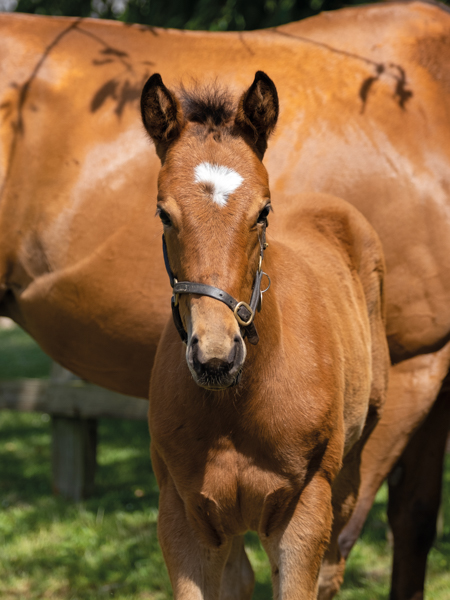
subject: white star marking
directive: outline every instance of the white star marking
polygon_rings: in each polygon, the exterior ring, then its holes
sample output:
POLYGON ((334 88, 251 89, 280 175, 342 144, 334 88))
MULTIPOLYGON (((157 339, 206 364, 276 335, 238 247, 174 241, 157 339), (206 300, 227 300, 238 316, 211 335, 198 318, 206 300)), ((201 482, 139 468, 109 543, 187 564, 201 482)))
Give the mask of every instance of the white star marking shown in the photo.
POLYGON ((237 172, 230 168, 204 162, 195 167, 195 183, 210 183, 213 187, 212 200, 222 208, 227 204, 228 196, 234 192, 242 183, 244 180, 237 172))

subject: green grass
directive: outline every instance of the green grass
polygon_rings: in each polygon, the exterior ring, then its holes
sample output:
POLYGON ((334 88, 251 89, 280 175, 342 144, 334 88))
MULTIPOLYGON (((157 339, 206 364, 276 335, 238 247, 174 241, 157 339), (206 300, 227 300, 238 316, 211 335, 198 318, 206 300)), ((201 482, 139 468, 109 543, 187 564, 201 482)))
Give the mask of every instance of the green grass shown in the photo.
POLYGON ((146 423, 111 420, 102 420, 99 429, 99 464, 95 497, 80 505, 52 497, 50 465, 50 424, 46 415, 15 413, 4 410, 0 415, 0 500, 2 507, 0 514, 0 598, 5 599, 33 599, 37 598, 86 599, 108 597, 127 598, 169 598, 170 588, 156 537, 156 527, 158 492, 148 456, 149 437, 146 423))
POLYGON ((34 341, 19 327, 9 329, 0 329, 0 380, 23 378, 48 377, 50 372, 51 364, 51 359, 43 353, 34 341))
MULTIPOLYGON (((156 537, 158 493, 148 454, 149 438, 146 423, 103 419, 99 426, 99 449, 95 496, 79 505, 52 496, 50 464, 50 418, 46 415, 0 411, 0 599, 5 600, 93 600, 111 598, 119 600, 164 600, 172 598, 169 581, 156 537)), ((344 586, 338 600, 379 600, 388 598, 391 551, 387 540, 386 491, 384 486, 378 494, 361 538, 353 550, 348 564, 344 586)), ((0 331, 0 378, 48 375, 49 363, 32 341, 19 330, 0 331), (22 357, 9 359, 12 371, 5 368, 4 357, 17 353, 22 357), (25 357, 30 371, 21 371, 16 365, 25 357)), ((427 600, 449 600, 450 591, 450 456, 447 456, 444 483, 444 534, 430 553, 427 600)), ((268 564, 255 533, 246 537, 248 552, 257 576, 254 600, 268 600, 272 597, 268 564)))
MULTIPOLYGON (((50 455, 50 425, 47 415, 16 413, 3 410, 0 415, 0 592, 2 600, 25 600, 42 598, 82 600, 113 597, 122 600, 171 598, 170 586, 156 537, 158 492, 148 455, 149 438, 146 423, 102 419, 99 429, 99 463, 95 496, 80 505, 53 497, 51 490, 50 455)), ((390 553, 385 512, 386 490, 383 486, 378 495, 361 539, 353 550, 347 569, 345 584, 339 596, 341 600, 375 600, 387 598, 389 586, 390 553)), ((428 600, 448 600, 450 587, 450 507, 446 501, 444 534, 430 554, 428 600)), ((271 598, 270 574, 265 556, 254 533, 247 536, 247 548, 257 576, 254 598, 260 600, 271 598)), ((446 457, 445 498, 450 496, 450 457, 446 457)))

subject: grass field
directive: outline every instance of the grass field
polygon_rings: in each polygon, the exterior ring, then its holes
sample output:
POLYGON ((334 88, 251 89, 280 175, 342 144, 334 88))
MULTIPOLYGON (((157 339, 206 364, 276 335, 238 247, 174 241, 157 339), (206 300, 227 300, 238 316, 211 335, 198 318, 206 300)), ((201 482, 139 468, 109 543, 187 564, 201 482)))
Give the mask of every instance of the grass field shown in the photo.
MULTIPOLYGON (((156 538, 158 492, 148 456, 149 437, 146 423, 103 419, 99 427, 99 461, 95 496, 79 505, 53 497, 51 487, 50 458, 50 419, 48 415, 35 413, 26 414, 0 410, 0 600, 54 599, 59 600, 93 600, 112 597, 118 600, 167 599, 172 597, 168 578, 156 538)), ((380 600, 388 597, 391 552, 387 540, 386 505, 386 488, 382 487, 379 493, 361 538, 351 555, 343 588, 339 595, 340 600, 380 600)), ((47 376, 51 364, 29 338, 18 329, 0 330, 0 379, 30 376, 47 376)), ((450 456, 446 457, 443 536, 436 543, 430 555, 427 600, 449 600, 450 593, 450 456)), ((271 599, 270 573, 256 535, 250 534, 247 538, 248 551, 257 576, 254 600, 271 599)))

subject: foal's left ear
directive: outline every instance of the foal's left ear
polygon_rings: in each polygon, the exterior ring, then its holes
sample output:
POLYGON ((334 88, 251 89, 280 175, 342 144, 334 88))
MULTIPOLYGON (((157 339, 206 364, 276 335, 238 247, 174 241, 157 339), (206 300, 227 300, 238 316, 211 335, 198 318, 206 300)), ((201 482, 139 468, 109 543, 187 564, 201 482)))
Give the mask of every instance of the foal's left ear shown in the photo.
POLYGON ((274 129, 278 118, 279 108, 278 94, 275 86, 272 80, 262 71, 257 71, 253 82, 249 89, 241 97, 235 119, 236 125, 246 133, 251 136, 256 149, 262 158, 267 147, 267 140, 274 129))
POLYGON ((179 102, 175 95, 165 86, 160 75, 156 73, 151 76, 147 81, 143 89, 141 96, 141 114, 143 123, 148 133, 154 142, 158 156, 163 161, 168 147, 180 134, 184 123, 184 119, 181 107, 179 102))

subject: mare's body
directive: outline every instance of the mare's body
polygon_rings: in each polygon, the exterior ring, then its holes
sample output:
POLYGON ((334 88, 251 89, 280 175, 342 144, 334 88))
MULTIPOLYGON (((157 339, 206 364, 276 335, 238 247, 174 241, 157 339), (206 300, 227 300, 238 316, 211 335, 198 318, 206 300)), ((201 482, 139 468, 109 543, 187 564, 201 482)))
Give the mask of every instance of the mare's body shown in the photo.
POLYGON ((155 70, 164 73, 168 85, 177 85, 181 79, 221 77, 224 84, 239 89, 259 67, 277 75, 277 87, 284 100, 276 134, 266 158, 273 191, 313 191, 334 193, 352 203, 365 214, 380 235, 387 261, 387 323, 391 354, 395 362, 443 346, 450 333, 450 271, 445 260, 450 250, 447 222, 450 161, 446 47, 439 42, 450 26, 450 15, 432 6, 417 3, 340 11, 268 31, 221 34, 169 31, 100 21, 1 15, 2 113, 0 240, 0 312, 12 316, 30 332, 50 355, 78 374, 105 386, 145 397, 152 358, 168 309, 164 301, 168 288, 160 257, 160 245, 149 199, 155 196, 158 161, 147 144, 138 118, 137 101, 144 78, 155 70))
MULTIPOLYGON (((363 480, 364 504, 347 546, 352 544, 377 488, 434 402, 450 362, 449 351, 439 349, 447 342, 450 330, 449 213, 450 150, 449 45, 450 16, 441 8, 421 3, 406 3, 344 10, 264 32, 229 34, 179 32, 88 20, 0 15, 1 97, 0 196, 0 312, 22 324, 49 354, 77 374, 107 387, 145 397, 156 345, 170 310, 165 300, 170 292, 162 262, 158 224, 153 221, 152 197, 156 194, 157 158, 148 147, 138 118, 137 101, 144 78, 153 71, 161 71, 170 85, 191 75, 202 79, 219 76, 225 83, 239 87, 260 67, 273 74, 284 101, 278 127, 266 159, 272 190, 329 192, 341 196, 359 208, 379 233, 386 258, 387 328, 391 354, 396 362, 418 355, 397 368, 396 386, 388 396, 389 436, 374 437, 363 480), (404 416, 404 408, 414 400, 414 409, 404 416), (421 381, 413 390, 408 381, 421 381)), ((406 574, 410 565, 408 556, 403 562, 406 574)), ((437 489, 422 482, 422 489, 437 489)))

